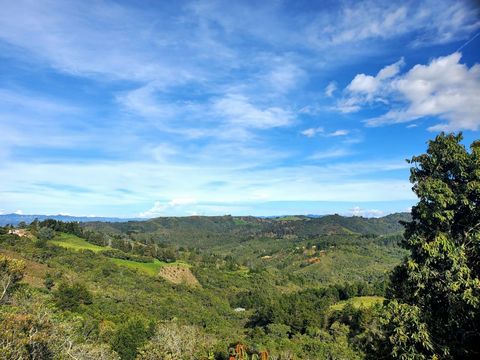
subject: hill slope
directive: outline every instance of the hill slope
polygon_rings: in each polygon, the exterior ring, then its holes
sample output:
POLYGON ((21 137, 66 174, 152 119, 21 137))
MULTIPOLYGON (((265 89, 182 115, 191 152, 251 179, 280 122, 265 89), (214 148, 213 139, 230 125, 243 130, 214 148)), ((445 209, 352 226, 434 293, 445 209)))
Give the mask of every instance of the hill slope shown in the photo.
POLYGON ((276 219, 272 218, 220 216, 163 217, 142 221, 114 222, 90 222, 83 225, 87 229, 94 230, 113 235, 127 235, 140 242, 173 243, 177 245, 203 248, 230 243, 239 243, 256 238, 283 238, 287 237, 301 239, 312 238, 324 235, 348 235, 352 234, 367 235, 381 235, 398 233, 403 231, 403 226, 399 224, 399 220, 410 221, 410 213, 398 213, 379 218, 348 217, 337 215, 330 215, 317 218, 297 217, 276 219))

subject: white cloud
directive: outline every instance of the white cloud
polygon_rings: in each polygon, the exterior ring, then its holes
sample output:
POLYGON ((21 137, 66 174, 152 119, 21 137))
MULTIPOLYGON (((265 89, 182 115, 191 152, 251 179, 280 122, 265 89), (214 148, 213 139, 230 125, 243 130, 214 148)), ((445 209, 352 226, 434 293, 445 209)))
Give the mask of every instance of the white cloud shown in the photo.
POLYGON ((19 209, 15 211, 12 213, 19 215, 23 215, 23 211, 19 209))
POLYGON ((356 206, 351 209, 350 208, 350 213, 352 216, 371 217, 381 217, 385 215, 384 211, 383 211, 376 209, 364 209, 358 206, 356 206))
POLYGON ((328 97, 332 97, 334 93, 337 89, 337 85, 336 82, 333 81, 329 83, 325 89, 325 95, 328 97))
POLYGON ((359 104, 363 101, 361 99, 354 96, 350 96, 350 97, 343 98, 339 100, 334 108, 335 109, 343 113, 350 113, 358 111, 362 108, 359 104))
POLYGON ((72 114, 80 112, 81 109, 71 105, 61 103, 57 100, 53 100, 48 98, 38 96, 37 94, 28 93, 22 93, 18 91, 13 91, 8 89, 0 88, 0 102, 2 105, 2 111, 8 109, 12 109, 20 107, 51 115, 54 114, 72 114))
POLYGON ((166 143, 162 143, 157 145, 150 149, 145 150, 151 154, 156 161, 160 162, 164 162, 169 158, 179 153, 179 150, 175 147, 170 144, 166 143))
POLYGON ((346 88, 343 97, 337 101, 335 109, 343 113, 349 113, 359 111, 363 105, 378 102, 386 103, 384 95, 390 91, 388 80, 398 74, 404 63, 403 58, 396 62, 383 68, 374 76, 361 73, 356 75, 346 88))
MULTIPOLYGON (((354 102, 360 103, 374 100, 374 98, 380 95, 380 92, 383 92, 385 87, 388 86, 387 80, 395 76, 400 72, 400 68, 405 64, 403 58, 398 61, 381 69, 375 77, 364 74, 357 74, 346 89, 350 94, 350 99, 354 99, 354 102)), ((380 100, 377 97, 375 100, 380 100)))
POLYGON ((469 68, 464 64, 460 63, 461 54, 457 52, 450 55, 434 59, 427 65, 417 64, 404 74, 400 74, 400 70, 404 63, 403 59, 382 69, 374 76, 363 74, 357 74, 346 88, 347 96, 337 101, 337 109, 342 112, 354 112, 374 103, 389 104, 390 110, 382 115, 365 121, 368 126, 377 126, 396 123, 408 122, 427 117, 437 117, 445 122, 429 127, 431 131, 479 130, 480 126, 480 103, 477 98, 480 93, 480 65, 476 64, 469 68))
POLYGON ((169 201, 168 205, 171 206, 177 206, 194 204, 198 201, 193 197, 178 197, 180 198, 175 198, 170 201, 169 201))
POLYGON ((301 130, 301 134, 307 137, 311 138, 316 136, 319 135, 326 137, 335 137, 344 136, 349 134, 349 131, 344 129, 334 131, 330 133, 326 133, 323 127, 318 127, 316 128, 309 128, 302 131, 301 130))
POLYGON ((278 107, 260 107, 252 104, 246 96, 237 94, 230 94, 214 102, 213 108, 215 113, 219 116, 227 120, 230 124, 242 127, 251 128, 264 129, 287 126, 293 123, 294 118, 294 114, 288 110, 278 107))
POLYGON ((155 98, 155 93, 159 90, 159 86, 155 83, 152 82, 144 86, 119 95, 117 96, 117 100, 126 110, 131 111, 145 118, 152 118, 164 120, 177 114, 177 110, 173 104, 162 103, 155 98))
POLYGON ((349 131, 344 129, 340 130, 337 130, 329 134, 328 136, 335 137, 348 135, 349 133, 349 131))
POLYGON ((390 97, 400 97, 404 106, 399 108, 395 107, 384 115, 368 120, 367 125, 372 126, 413 121, 424 117, 435 116, 445 121, 429 128, 433 131, 478 130, 480 126, 480 102, 478 101, 480 92, 480 64, 475 64, 470 68, 466 65, 460 63, 461 54, 457 52, 447 56, 434 59, 427 65, 416 65, 405 74, 393 78, 387 85, 390 89, 390 97))
POLYGON ((158 163, 147 160, 140 162, 108 162, 72 163, 24 162, 20 161, 0 163, 0 173, 9 173, 9 177, 0 177, 0 187, 2 191, 2 207, 6 209, 20 208, 29 213, 57 213, 63 210, 73 214, 89 214, 94 207, 98 215, 116 214, 126 216, 134 216, 139 213, 146 217, 161 214, 187 214, 207 204, 252 204, 259 201, 385 201, 408 200, 415 198, 408 180, 397 180, 398 169, 407 172, 408 164, 401 160, 377 162, 373 161, 352 162, 346 157, 345 162, 329 161, 346 155, 344 150, 332 149, 317 156, 325 161, 308 161, 309 165, 293 164, 282 166, 264 166, 261 148, 256 155, 252 154, 247 158, 224 155, 219 149, 204 159, 200 153, 200 161, 181 162, 177 160, 158 163), (46 192, 43 183, 67 184, 71 187, 82 187, 86 191, 72 192, 60 187, 50 187, 46 192), (381 180, 373 180, 373 175, 377 178, 381 173, 381 180), (222 186, 207 186, 213 182, 222 186), (125 214, 125 208, 132 212, 125 214), (158 203, 152 204, 154 198, 158 203))
POLYGON ((379 71, 376 77, 376 79, 381 80, 379 81, 389 79, 397 75, 400 71, 402 66, 406 65, 405 64, 404 58, 401 58, 400 60, 392 64, 385 67, 379 71))
MULTIPOLYGON (((152 15, 137 8, 110 2, 83 1, 79 2, 45 1, 26 1, 20 0, 13 3, 3 4, 0 20, 0 39, 26 52, 23 60, 37 59, 61 72, 95 78, 147 81, 158 80, 166 84, 177 84, 202 75, 195 73, 193 64, 179 64, 171 61, 174 56, 173 39, 161 35, 153 36, 152 15)), ((184 36, 183 32, 178 32, 177 36, 184 36)))
POLYGON ((138 214, 138 217, 144 218, 148 218, 157 217, 165 214, 165 213, 173 208, 179 207, 183 207, 189 205, 196 204, 196 199, 192 197, 178 197, 180 198, 175 198, 163 204, 161 201, 155 201, 153 206, 149 209, 145 211, 138 214))
POLYGON ((324 130, 322 127, 319 127, 315 128, 309 128, 302 131, 301 130, 301 134, 305 136, 310 138, 313 137, 318 134, 324 132, 324 130))
POLYGON ((320 151, 315 153, 309 157, 309 159, 314 160, 324 160, 343 157, 351 154, 351 151, 344 149, 339 148, 335 148, 333 149, 329 149, 324 151, 320 151))
POLYGON ((305 73, 299 66, 294 64, 290 62, 281 61, 280 64, 274 66, 271 70, 266 77, 267 82, 268 82, 273 90, 282 93, 288 92, 290 90, 296 87, 300 80, 305 77, 305 73))
POLYGON ((361 93, 369 95, 375 93, 378 88, 379 84, 378 79, 372 76, 367 75, 363 74, 359 74, 355 76, 355 77, 347 87, 347 90, 353 93, 361 93))
POLYGON ((474 31, 480 27, 478 19, 478 9, 472 4, 462 1, 441 1, 427 0, 419 2, 405 2, 400 4, 382 1, 374 1, 350 2, 342 3, 341 9, 336 11, 335 16, 330 13, 318 15, 315 22, 310 25, 307 34, 307 41, 319 47, 338 46, 349 44, 356 45, 360 42, 375 40, 392 39, 410 33, 415 35, 411 46, 420 46, 445 43, 460 39, 465 39, 474 31))
POLYGON ((138 216, 144 218, 149 218, 159 216, 168 208, 168 205, 164 204, 163 204, 159 201, 155 201, 153 207, 152 207, 148 210, 144 212, 139 213, 138 216))

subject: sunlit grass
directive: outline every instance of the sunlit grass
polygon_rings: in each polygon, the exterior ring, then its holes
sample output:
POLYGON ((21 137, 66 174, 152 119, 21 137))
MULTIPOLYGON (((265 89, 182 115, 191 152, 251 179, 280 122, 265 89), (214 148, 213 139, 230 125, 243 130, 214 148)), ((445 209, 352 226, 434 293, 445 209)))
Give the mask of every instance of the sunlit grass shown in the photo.
POLYGON ((162 267, 166 264, 156 259, 152 262, 148 262, 146 263, 133 261, 129 260, 110 258, 110 260, 116 264, 121 266, 125 266, 145 273, 149 275, 153 276, 157 275, 161 267, 162 267))
MULTIPOLYGON (((157 275, 161 267, 166 266, 174 266, 191 267, 191 265, 183 261, 178 261, 171 263, 163 262, 156 259, 151 262, 139 262, 130 260, 111 258, 107 259, 118 265, 128 267, 153 276, 157 275)), ((96 252, 100 252, 111 248, 108 247, 104 247, 92 244, 83 239, 71 234, 60 233, 50 242, 56 245, 65 248, 78 251, 83 250, 90 250, 96 252)))
POLYGON ((54 239, 50 241, 52 243, 61 247, 74 250, 90 250, 95 252, 99 252, 107 249, 108 248, 92 244, 83 239, 76 236, 72 234, 61 233, 56 235, 54 239))
POLYGON ((168 263, 160 261, 156 259, 152 262, 138 262, 129 260, 110 258, 114 263, 121 266, 125 266, 153 276, 157 275, 160 269, 165 266, 174 266, 191 267, 191 265, 182 261, 177 261, 172 263, 168 263))

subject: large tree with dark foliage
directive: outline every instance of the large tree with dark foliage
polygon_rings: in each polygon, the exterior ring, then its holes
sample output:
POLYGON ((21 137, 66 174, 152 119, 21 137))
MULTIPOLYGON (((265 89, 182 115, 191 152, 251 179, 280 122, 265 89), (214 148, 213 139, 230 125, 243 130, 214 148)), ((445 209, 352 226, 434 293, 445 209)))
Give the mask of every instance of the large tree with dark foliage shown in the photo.
POLYGON ((480 359, 480 347, 480 141, 472 142, 469 152, 462 143, 462 134, 455 135, 442 133, 429 143, 427 153, 414 157, 408 162, 412 164, 410 180, 413 184, 413 190, 419 199, 418 204, 412 208, 412 221, 405 223, 405 238, 402 245, 412 253, 393 272, 384 321, 384 342, 377 351, 382 352, 389 358, 414 359, 480 359))

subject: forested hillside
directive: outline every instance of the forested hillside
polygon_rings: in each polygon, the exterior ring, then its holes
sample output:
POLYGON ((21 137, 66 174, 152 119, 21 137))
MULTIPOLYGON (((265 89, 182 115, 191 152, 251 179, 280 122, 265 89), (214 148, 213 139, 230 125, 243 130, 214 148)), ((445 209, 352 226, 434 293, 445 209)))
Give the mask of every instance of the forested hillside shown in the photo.
POLYGON ((397 246, 401 236, 398 220, 409 218, 405 213, 378 219, 350 218, 336 215, 313 219, 292 220, 226 216, 222 217, 161 218, 138 222, 112 223, 66 223, 54 220, 35 221, 18 229, 4 228, 0 240, 0 253, 5 264, 10 258, 27 266, 22 270, 24 278, 11 288, 2 308, 2 324, 10 329, 4 335, 3 349, 20 358, 29 353, 29 346, 34 346, 40 359, 65 354, 84 359, 94 358, 151 359, 155 351, 175 351, 161 348, 169 345, 158 342, 165 337, 177 336, 183 343, 177 355, 172 355, 172 359, 210 358, 227 359, 229 348, 242 343, 249 354, 268 351, 272 359, 294 355, 298 358, 314 358, 319 350, 327 355, 355 358, 361 354, 348 342, 357 335, 336 318, 360 312, 348 299, 364 299, 370 312, 382 300, 387 284, 387 272, 400 262, 406 252, 397 246), (60 333, 64 331, 71 345, 65 344, 60 333), (41 308, 45 310, 40 319, 36 312, 41 308), (37 331, 38 335, 31 337, 31 331, 37 331))
POLYGON ((101 222, 89 222, 82 225, 85 229, 96 230, 106 234, 128 236, 141 242, 172 243, 182 246, 192 246, 204 248, 214 245, 237 243, 255 238, 275 238, 306 239, 323 235, 377 235, 398 233, 404 230, 399 221, 408 221, 411 216, 407 213, 398 213, 379 218, 348 217, 337 215, 332 215, 315 218, 305 217, 280 218, 232 217, 234 216, 206 217, 195 216, 189 217, 164 217, 143 221, 133 221, 117 223, 101 222))

